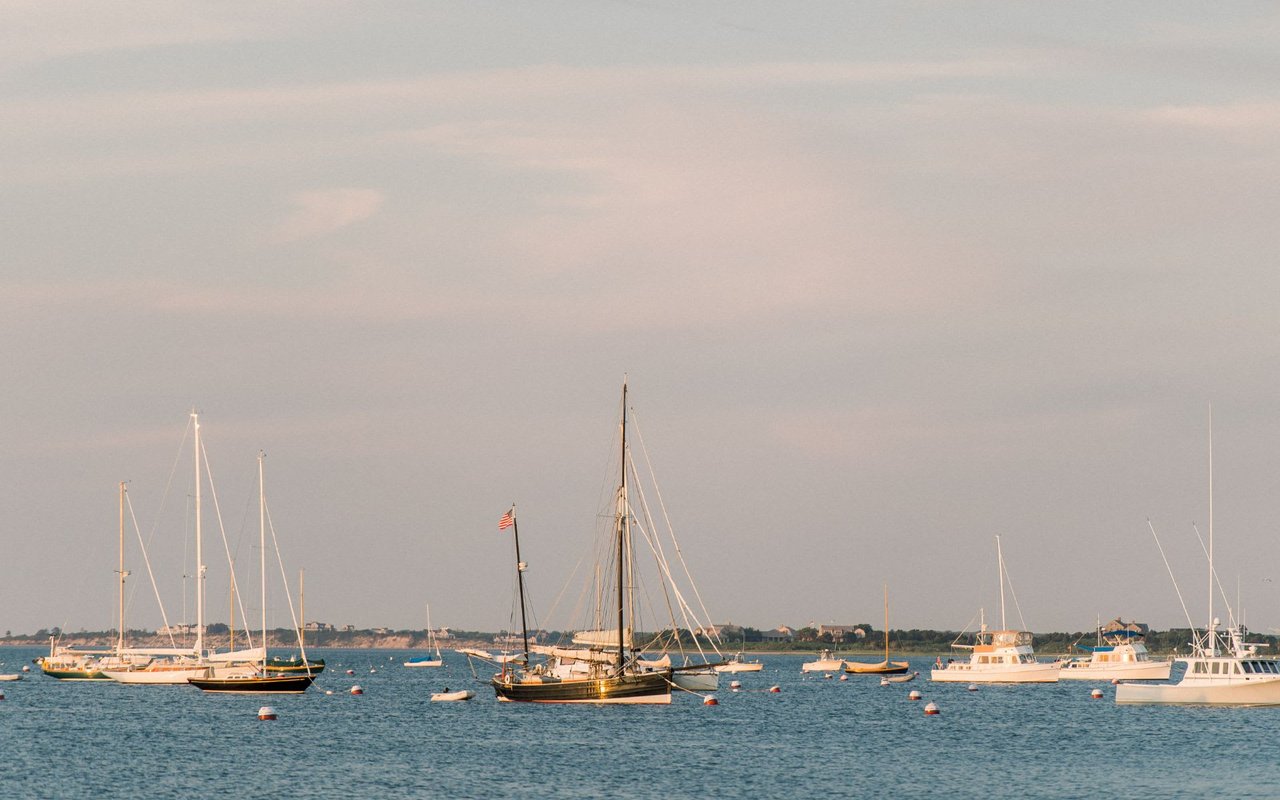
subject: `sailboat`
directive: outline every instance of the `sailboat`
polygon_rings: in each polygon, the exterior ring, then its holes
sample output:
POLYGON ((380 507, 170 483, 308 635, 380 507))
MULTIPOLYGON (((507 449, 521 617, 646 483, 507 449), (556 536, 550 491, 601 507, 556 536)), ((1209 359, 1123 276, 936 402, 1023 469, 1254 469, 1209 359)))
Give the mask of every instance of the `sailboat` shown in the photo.
POLYGON ((1034 656, 1033 635, 1030 631, 1008 630, 1005 623, 1004 585, 1007 577, 999 537, 996 536, 1000 582, 1001 610, 1001 630, 988 631, 984 618, 972 644, 952 643, 953 648, 971 650, 968 662, 948 660, 948 664, 931 670, 931 680, 939 682, 992 683, 1034 683, 1057 682, 1062 664, 1058 662, 1038 662, 1034 656))
POLYGON ((434 655, 427 655, 409 659, 402 664, 406 667, 439 667, 443 665, 443 660, 431 623, 429 605, 427 607, 427 616, 428 648, 434 651, 434 655))
POLYGON ((1213 543, 1212 418, 1210 410, 1209 461, 1208 623, 1202 635, 1193 629, 1192 653, 1189 657, 1175 659, 1187 665, 1180 681, 1172 684, 1121 683, 1116 688, 1116 704, 1211 705, 1280 706, 1280 658, 1258 656, 1258 649, 1267 644, 1245 642, 1245 626, 1233 621, 1220 633, 1221 621, 1213 615, 1213 597, 1216 575, 1213 564, 1213 543))
POLYGON ((267 659, 265 666, 266 672, 277 673, 308 673, 317 675, 325 669, 325 658, 308 658, 305 654, 305 605, 304 574, 300 569, 299 574, 299 623, 298 634, 299 651, 297 655, 291 656, 272 656, 267 659))
POLYGON ((882 662, 872 664, 856 661, 845 661, 845 672, 851 674, 868 674, 881 675, 902 674, 907 672, 909 668, 909 663, 904 661, 892 663, 889 659, 889 645, 887 583, 884 587, 884 658, 882 662))
POLYGON ((508 702, 619 704, 627 703, 670 704, 673 670, 670 666, 647 669, 640 664, 627 618, 628 610, 632 608, 633 581, 628 581, 628 567, 632 562, 632 516, 628 498, 627 389, 624 381, 622 396, 621 445, 621 477, 616 491, 611 541, 611 569, 616 580, 615 595, 616 629, 579 631, 574 637, 575 648, 540 647, 538 652, 549 657, 538 664, 531 663, 523 574, 526 566, 520 557, 518 529, 514 505, 501 519, 499 529, 513 528, 522 630, 524 639, 523 660, 503 662, 502 670, 490 680, 498 700, 508 702))
POLYGON ((109 677, 103 673, 104 669, 139 667, 150 663, 150 656, 133 652, 126 652, 125 644, 124 599, 125 580, 130 573, 124 569, 124 528, 126 483, 122 480, 119 484, 119 558, 118 616, 119 626, 115 652, 100 650, 58 650, 52 636, 50 654, 35 661, 45 675, 59 680, 76 681, 110 681, 109 677))
POLYGON ((214 675, 188 678, 189 683, 206 692, 237 693, 303 693, 316 678, 316 673, 286 674, 272 673, 267 670, 267 657, 266 638, 267 632, 265 551, 266 512, 263 469, 264 453, 259 452, 258 459, 260 514, 260 565, 262 657, 256 669, 244 667, 220 676, 214 675))
POLYGON ((148 654, 167 657, 154 659, 144 666, 126 665, 102 671, 105 676, 120 683, 134 685, 185 685, 190 678, 213 677, 239 670, 239 664, 265 656, 265 648, 222 653, 206 652, 204 645, 205 626, 204 611, 206 568, 203 563, 202 540, 201 498, 202 482, 201 462, 202 454, 198 414, 193 409, 191 413, 194 459, 194 507, 196 574, 196 621, 195 642, 193 648, 166 648, 146 650, 148 654))

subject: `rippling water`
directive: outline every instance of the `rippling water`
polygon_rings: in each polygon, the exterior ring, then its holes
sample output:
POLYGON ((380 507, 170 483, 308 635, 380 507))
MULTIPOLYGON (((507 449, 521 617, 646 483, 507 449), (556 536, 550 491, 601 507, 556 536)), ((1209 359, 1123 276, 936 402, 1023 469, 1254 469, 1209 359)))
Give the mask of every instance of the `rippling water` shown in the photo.
MULTIPOLYGON (((0 683, 0 797, 191 797, 192 793, 305 798, 583 798, 944 796, 1041 797, 1211 793, 1221 797, 1280 797, 1271 745, 1280 726, 1280 709, 1116 707, 1111 685, 1070 682, 1041 686, 986 686, 972 693, 963 686, 927 682, 930 659, 912 661, 923 675, 910 684, 881 687, 877 678, 850 676, 847 681, 800 675, 801 656, 764 656, 765 672, 723 677, 717 706, 704 706, 698 696, 678 692, 670 706, 536 706, 496 703, 483 674, 474 678, 463 656, 447 652, 443 669, 405 669, 400 664, 410 653, 395 651, 316 650, 330 666, 305 696, 205 695, 192 688, 58 682, 33 672, 20 682, 0 683), (474 688, 478 697, 467 703, 430 703, 429 693, 447 688, 474 688), (278 710, 279 721, 259 722, 256 711, 266 703, 278 710), (942 709, 937 717, 924 716, 922 703, 932 700, 942 709), (745 688, 735 694, 726 688, 735 676, 745 688), (912 688, 925 694, 921 702, 906 699, 912 688), (1105 699, 1090 699, 1094 687, 1104 689, 1105 699), (356 682, 366 694, 348 694, 356 682)), ((31 648, 0 648, 0 672, 14 672, 42 651, 31 648)))

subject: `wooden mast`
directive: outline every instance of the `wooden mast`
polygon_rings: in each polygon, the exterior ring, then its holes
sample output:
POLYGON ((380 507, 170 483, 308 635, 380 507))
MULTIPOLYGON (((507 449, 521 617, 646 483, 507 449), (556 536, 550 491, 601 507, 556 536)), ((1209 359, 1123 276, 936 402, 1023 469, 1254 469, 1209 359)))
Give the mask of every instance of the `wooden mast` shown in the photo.
POLYGON ((524 659, 524 669, 529 669, 530 658, 529 653, 529 641, 526 618, 526 606, 523 573, 526 567, 525 563, 521 559, 518 535, 518 523, 515 504, 513 502, 510 513, 512 522, 514 544, 517 564, 518 588, 520 600, 520 606, 524 659))
POLYGON ((617 531, 618 535, 617 568, 618 576, 617 585, 618 637, 619 649, 617 666, 620 674, 623 669, 625 636, 624 615, 625 600, 624 595, 625 545, 626 534, 629 533, 627 514, 627 483, 626 479, 627 467, 626 425, 627 421, 627 385, 624 377, 622 396, 621 438, 621 475, 617 531))
POLYGON ((888 664, 889 654, 889 636, 888 623, 887 600, 887 582, 884 585, 884 630, 885 652, 885 663, 888 664))
POLYGON ((261 612, 261 635, 262 657, 261 667, 263 675, 266 675, 267 642, 267 623, 265 569, 265 500, 263 463, 265 455, 261 450, 258 456, 260 515, 260 590, 261 612))

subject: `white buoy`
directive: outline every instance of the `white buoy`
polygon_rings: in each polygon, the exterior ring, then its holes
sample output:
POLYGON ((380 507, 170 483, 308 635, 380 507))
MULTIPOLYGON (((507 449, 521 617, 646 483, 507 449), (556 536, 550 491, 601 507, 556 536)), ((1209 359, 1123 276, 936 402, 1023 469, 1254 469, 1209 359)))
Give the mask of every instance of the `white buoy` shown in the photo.
POLYGON ((779 685, 773 685, 768 690, 769 693, 780 693, 781 690, 779 685))
POLYGON ((973 692, 979 691, 978 690, 978 685, 972 683, 968 685, 968 691, 973 692))
POLYGON ((369 671, 370 671, 371 674, 376 673, 377 670, 376 669, 371 667, 369 671))
POLYGON ((345 671, 347 675, 349 675, 353 676, 355 673, 353 669, 349 669, 345 671))
POLYGON ((912 701, 918 700, 922 698, 922 693, 918 690, 911 690, 908 695, 908 699, 912 701))
POLYGON ((711 706, 718 705, 718 701, 714 695, 709 695, 704 698, 703 703, 705 705, 711 706))
POLYGON ((24 665, 21 669, 21 671, 25 673, 29 673, 31 670, 30 666, 26 665, 24 665))
POLYGON ((258 711, 258 719, 263 721, 274 720, 278 718, 276 710, 270 706, 263 706, 258 711))
POLYGON ((890 686, 890 681, 886 678, 882 678, 880 682, 880 686, 885 687, 890 686))
POLYGON ((939 715, 940 711, 937 705, 933 702, 930 702, 925 705, 924 710, 925 715, 939 715))
POLYGON ((730 689, 737 692, 741 687, 741 682, 738 680, 733 680, 730 684, 730 689))
POLYGON ((325 695, 333 695, 333 690, 325 690, 325 695))
POLYGON ((848 679, 848 675, 846 674, 841 674, 839 678, 840 681, 847 681, 848 679))
POLYGON ((1103 698, 1104 694, 1102 690, 1094 687, 1090 694, 1093 699, 1099 699, 1103 698))
POLYGON ((355 695, 363 695, 363 689, 358 685, 353 685, 350 690, 350 694, 355 695))

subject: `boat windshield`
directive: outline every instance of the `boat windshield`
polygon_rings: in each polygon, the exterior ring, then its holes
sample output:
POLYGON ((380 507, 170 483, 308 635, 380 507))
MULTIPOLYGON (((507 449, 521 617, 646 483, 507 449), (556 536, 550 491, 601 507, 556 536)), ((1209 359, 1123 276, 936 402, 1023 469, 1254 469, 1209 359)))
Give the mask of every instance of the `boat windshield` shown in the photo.
POLYGON ((984 635, 989 638, 989 645, 996 647, 1008 647, 1031 646, 1032 642, 1032 633, 1025 631, 1015 631, 1006 630, 988 632, 984 635))

